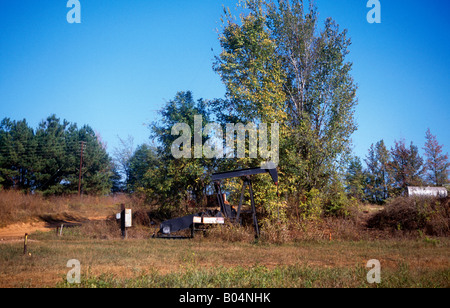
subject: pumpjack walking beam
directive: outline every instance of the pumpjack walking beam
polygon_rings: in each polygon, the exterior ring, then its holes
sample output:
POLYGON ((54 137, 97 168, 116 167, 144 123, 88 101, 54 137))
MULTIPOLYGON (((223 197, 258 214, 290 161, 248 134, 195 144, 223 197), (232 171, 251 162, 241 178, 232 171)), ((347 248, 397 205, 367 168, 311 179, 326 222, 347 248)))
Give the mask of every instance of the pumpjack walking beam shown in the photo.
POLYGON ((260 174, 268 172, 271 176, 273 180, 275 185, 278 185, 278 175, 276 169, 248 168, 250 169, 244 169, 218 173, 213 174, 211 179, 215 183, 215 187, 219 205, 222 212, 226 217, 233 221, 238 222, 243 202, 244 193, 247 186, 249 187, 250 199, 251 203, 252 213, 253 222, 255 230, 255 235, 258 239, 260 235, 256 213, 256 208, 254 200, 252 184, 251 180, 251 176, 256 174, 260 174), (236 177, 242 177, 244 182, 241 192, 240 200, 237 213, 238 214, 234 214, 230 206, 225 204, 223 196, 220 185, 220 181, 224 179, 230 178, 234 178, 236 177))

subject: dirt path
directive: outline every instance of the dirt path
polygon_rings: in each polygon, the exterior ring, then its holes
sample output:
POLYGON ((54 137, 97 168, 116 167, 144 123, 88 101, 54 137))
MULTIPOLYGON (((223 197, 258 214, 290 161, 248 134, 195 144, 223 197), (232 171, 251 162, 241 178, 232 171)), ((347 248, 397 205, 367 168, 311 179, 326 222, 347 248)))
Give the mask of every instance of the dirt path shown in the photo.
POLYGON ((43 231, 43 232, 55 230, 56 227, 62 224, 69 225, 80 224, 89 221, 93 221, 104 220, 108 217, 104 216, 97 216, 95 217, 89 217, 81 222, 79 221, 70 221, 66 220, 62 221, 57 221, 50 223, 46 221, 39 220, 30 222, 23 222, 12 224, 0 229, 0 242, 7 242, 16 239, 20 237, 24 237, 25 233, 30 234, 39 231, 43 231))
POLYGON ((23 237, 26 233, 30 234, 37 231, 47 231, 51 230, 50 226, 46 222, 42 221, 35 221, 37 222, 18 223, 9 225, 6 227, 0 229, 0 241, 10 240, 19 237, 23 237))

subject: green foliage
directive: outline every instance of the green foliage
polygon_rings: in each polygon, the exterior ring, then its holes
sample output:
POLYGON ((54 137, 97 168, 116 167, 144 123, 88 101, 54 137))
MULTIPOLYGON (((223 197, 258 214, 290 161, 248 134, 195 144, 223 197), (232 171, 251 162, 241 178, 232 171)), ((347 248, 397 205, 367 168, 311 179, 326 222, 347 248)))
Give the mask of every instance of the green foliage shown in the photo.
POLYGON ((324 195, 317 189, 314 188, 309 191, 305 193, 304 197, 299 203, 300 216, 301 220, 305 220, 310 219, 315 220, 320 219, 323 213, 324 195))
POLYGON ((68 194, 77 192, 80 167, 81 142, 83 142, 82 187, 84 193, 95 194, 101 194, 108 193, 111 187, 110 177, 111 173, 111 161, 99 139, 91 127, 87 126, 78 129, 76 124, 71 124, 65 120, 61 123, 60 119, 53 115, 40 123, 36 130, 29 127, 25 120, 21 121, 12 121, 7 118, 2 120, 0 128, 0 184, 6 188, 14 188, 26 190, 40 191, 46 194, 68 194))
MULTIPOLYGON (((181 208, 189 199, 193 199, 199 203, 203 201, 203 196, 207 183, 207 174, 214 161, 201 158, 194 158, 194 147, 191 147, 191 158, 176 158, 172 155, 171 148, 173 143, 180 136, 172 135, 172 128, 178 123, 186 123, 191 129, 191 136, 189 140, 193 145, 194 133, 194 116, 201 114, 204 126, 209 119, 206 102, 201 99, 194 102, 192 92, 178 92, 174 99, 169 101, 160 112, 161 117, 159 121, 150 124, 151 137, 155 142, 156 147, 140 146, 135 152, 130 161, 131 176, 128 184, 131 191, 143 192, 149 201, 159 202, 163 210, 176 210, 181 208)), ((184 143, 181 147, 189 146, 184 143)))
POLYGON ((128 160, 128 165, 127 192, 134 192, 145 185, 144 178, 149 169, 155 169, 159 167, 159 161, 156 153, 156 149, 146 144, 144 144, 139 146, 128 160))
MULTIPOLYGON (((129 181, 131 191, 141 191, 165 207, 179 208, 182 202, 194 198, 198 203, 208 187, 208 175, 212 172, 259 166, 264 159, 248 157, 235 159, 207 159, 193 156, 175 159, 170 150, 178 136, 173 136, 170 131, 178 123, 187 123, 191 129, 190 142, 194 134, 194 115, 202 115, 203 124, 213 119, 221 125, 224 131, 227 123, 252 123, 256 125, 278 123, 280 128, 279 166, 280 186, 276 188, 268 177, 254 177, 253 182, 256 202, 268 216, 269 220, 282 220, 287 217, 286 204, 282 203, 277 194, 312 195, 307 197, 306 212, 315 217, 323 212, 337 212, 345 202, 340 194, 328 189, 343 168, 345 159, 350 151, 350 137, 356 129, 353 115, 356 104, 356 86, 350 74, 352 65, 345 59, 351 42, 347 37, 347 30, 341 31, 334 21, 328 18, 320 30, 318 23, 318 13, 314 6, 305 8, 302 0, 280 2, 249 0, 239 3, 246 13, 237 18, 227 9, 222 19, 223 27, 219 38, 222 49, 220 55, 216 56, 213 68, 220 76, 226 88, 226 98, 195 102, 190 92, 180 92, 160 111, 161 119, 151 125, 152 137, 157 147, 151 151, 150 159, 139 159, 139 154, 148 157, 148 149, 141 149, 135 153, 133 176, 129 181), (327 199, 330 205, 323 208, 327 199)), ((241 179, 235 179, 224 182, 224 191, 232 193, 231 202, 240 197, 241 179)), ((179 149, 194 154, 191 144, 180 144, 179 149)), ((246 154, 252 144, 246 140, 246 154)))
POLYGON ((389 172, 393 181, 393 185, 394 195, 399 195, 404 192, 405 192, 408 186, 420 186, 424 183, 422 177, 425 171, 423 167, 423 160, 418 151, 418 147, 411 142, 410 147, 407 148, 404 141, 401 141, 396 141, 394 146, 391 150, 391 160, 389 163, 389 172))
POLYGON ((363 202, 365 193, 364 192, 366 185, 367 173, 363 169, 361 161, 358 157, 354 157, 350 162, 347 171, 345 175, 346 189, 349 196, 354 198, 363 202))
POLYGON ((365 160, 367 168, 362 168, 359 158, 355 158, 350 162, 345 179, 347 187, 347 191, 350 196, 362 201, 367 201, 371 203, 385 204, 388 199, 399 196, 405 193, 408 186, 445 186, 444 182, 448 181, 448 169, 450 165, 447 154, 442 154, 442 147, 428 129, 426 133, 425 154, 425 160, 420 156, 418 148, 412 142, 408 148, 403 140, 395 141, 393 147, 388 151, 383 140, 371 145, 365 160), (363 196, 361 199, 361 187, 363 190, 363 196))
POLYGON ((240 21, 242 25, 236 24, 232 15, 226 12, 223 32, 219 39, 223 49, 221 54, 215 59, 214 70, 219 74, 227 89, 227 100, 218 101, 219 105, 216 110, 219 121, 225 123, 252 122, 259 121, 267 123, 271 123, 276 121, 281 122, 285 121, 286 115, 283 109, 285 98, 285 94, 283 90, 283 82, 286 77, 282 67, 281 59, 276 53, 276 44, 270 36, 265 25, 267 17, 260 12, 258 7, 254 9, 257 10, 246 16, 241 16, 240 21))
POLYGON ((426 160, 425 165, 427 171, 425 175, 426 179, 430 181, 432 185, 441 186, 445 184, 449 183, 450 165, 448 158, 448 154, 443 154, 442 150, 443 146, 438 143, 436 136, 432 135, 432 134, 429 128, 426 133, 426 142, 424 147, 426 160))
MULTIPOLYGON (((346 157, 350 151, 350 137, 356 129, 353 115, 356 104, 356 87, 350 74, 352 65, 345 58, 351 43, 347 36, 347 30, 340 31, 338 25, 330 19, 326 20, 323 29, 319 29, 317 9, 311 5, 307 10, 302 1, 256 1, 248 0, 241 3, 247 14, 241 14, 237 22, 230 12, 225 11, 220 39, 222 51, 214 63, 214 69, 219 74, 227 89, 226 100, 217 100, 214 110, 218 119, 222 124, 242 122, 265 123, 278 122, 280 126, 279 170, 280 178, 280 193, 288 193, 301 194, 327 187, 343 166, 346 157)), ((251 167, 259 162, 247 159, 234 162, 236 166, 251 167)), ((276 202, 276 198, 268 196, 260 200, 269 207, 276 202)))
POLYGON ((324 209, 328 215, 336 216, 345 218, 351 216, 351 208, 357 205, 354 198, 349 198, 346 193, 343 185, 343 181, 335 179, 331 184, 326 195, 326 199, 324 203, 324 209))
POLYGON ((389 152, 385 146, 384 141, 378 141, 374 147, 373 143, 369 149, 369 152, 365 160, 367 166, 366 189, 365 188, 366 198, 369 202, 381 204, 387 199, 392 192, 392 180, 389 166, 391 157, 389 152))

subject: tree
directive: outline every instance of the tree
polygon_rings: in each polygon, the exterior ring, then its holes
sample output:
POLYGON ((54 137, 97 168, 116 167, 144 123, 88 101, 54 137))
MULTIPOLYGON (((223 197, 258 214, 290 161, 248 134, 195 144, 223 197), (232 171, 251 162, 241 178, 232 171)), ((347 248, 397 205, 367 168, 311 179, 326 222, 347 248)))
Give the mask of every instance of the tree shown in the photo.
POLYGON ((153 180, 153 178, 149 179, 147 175, 146 177, 147 172, 151 173, 155 170, 162 167, 160 164, 161 163, 157 155, 157 149, 146 144, 138 146, 134 153, 127 161, 128 174, 126 183, 128 192, 135 192, 144 187, 152 186, 152 183, 148 183, 149 180, 153 180))
POLYGON ((283 122, 286 116, 284 109, 285 95, 283 88, 283 82, 286 77, 282 67, 281 59, 276 53, 276 45, 267 30, 267 17, 262 11, 261 5, 252 1, 247 1, 252 11, 249 15, 240 17, 241 25, 236 24, 230 12, 225 11, 223 32, 219 39, 222 49, 221 56, 217 56, 214 65, 214 69, 220 76, 226 87, 226 100, 215 100, 216 106, 215 113, 221 123, 235 123, 260 122, 271 123, 276 121, 283 122))
POLYGON ((426 175, 427 179, 432 185, 441 186, 449 182, 449 171, 450 163, 448 159, 448 154, 443 155, 443 145, 439 145, 436 136, 433 135, 428 127, 426 134, 426 141, 424 149, 426 158, 425 165, 426 171, 426 175))
POLYGON ((395 141, 395 145, 391 150, 391 154, 392 160, 389 164, 389 171, 393 180, 394 194, 400 194, 405 192, 408 186, 419 186, 423 184, 422 175, 424 174, 423 161, 418 152, 418 147, 411 143, 409 148, 406 147, 405 143, 402 139, 401 141, 395 141))
POLYGON ((113 176, 112 169, 112 161, 106 150, 105 146, 101 139, 99 134, 94 131, 90 126, 84 125, 79 131, 80 141, 84 141, 83 152, 82 182, 83 192, 87 194, 93 194, 97 195, 110 193, 112 185, 111 177, 113 176))
POLYGON ((302 0, 287 0, 273 1, 249 0, 244 3, 247 14, 240 17, 240 24, 235 22, 229 11, 225 12, 224 25, 220 39, 222 50, 213 67, 219 74, 227 89, 226 99, 221 102, 220 114, 219 118, 236 123, 237 120, 258 123, 266 121, 277 121, 280 125, 280 169, 282 190, 301 193, 315 188, 320 189, 330 184, 338 171, 344 167, 345 159, 350 153, 350 138, 356 127, 353 115, 356 104, 356 86, 350 74, 352 64, 345 59, 351 42, 347 37, 347 30, 340 31, 338 25, 330 19, 326 20, 323 31, 319 29, 317 9, 312 5, 306 8, 302 0))
POLYGON ((64 194, 77 192, 80 169, 80 143, 83 142, 82 186, 85 193, 103 194, 109 192, 111 185, 110 178, 112 174, 111 161, 97 134, 87 125, 78 130, 77 125, 64 120, 62 123, 55 115, 51 115, 41 122, 36 130, 29 127, 25 120, 16 122, 6 118, 0 124, 0 171, 1 185, 6 188, 13 188, 34 191, 40 191, 46 194, 64 194))
POLYGON ((371 202, 381 204, 389 197, 390 189, 390 183, 391 181, 388 170, 389 168, 390 154, 385 145, 383 140, 381 140, 369 148, 369 152, 365 160, 368 170, 367 175, 366 198, 371 202))
MULTIPOLYGON (((210 120, 206 102, 201 99, 194 101, 191 91, 177 93, 174 99, 167 102, 160 112, 160 120, 150 125, 151 137, 155 142, 157 148, 140 147, 133 157, 144 154, 150 164, 143 176, 142 180, 138 178, 134 183, 133 177, 130 184, 136 189, 145 193, 153 201, 160 202, 162 210, 179 210, 183 202, 192 199, 200 203, 207 183, 208 173, 215 160, 194 157, 194 147, 192 147, 195 130, 194 120, 196 116, 202 116, 202 128, 210 120), (179 144, 178 148, 190 151, 188 157, 175 158, 172 152, 172 148, 180 136, 173 133, 173 128, 182 123, 185 124, 188 130, 189 136, 186 143, 179 144)), ((132 167, 140 170, 136 175, 143 174, 143 168, 134 161, 132 167)), ((202 145, 204 136, 202 136, 202 145)))
POLYGON ((32 188, 35 184, 36 179, 33 170, 38 162, 37 144, 33 129, 29 127, 25 119, 21 121, 12 121, 8 118, 1 120, 0 129, 0 171, 1 185, 5 188, 15 188, 28 189, 32 188))
POLYGON ((76 159, 73 155, 69 155, 71 150, 76 151, 75 142, 79 140, 74 138, 76 133, 76 127, 65 120, 61 123, 60 119, 56 115, 52 115, 41 121, 36 131, 36 138, 38 145, 38 151, 43 159, 36 165, 36 189, 44 192, 47 194, 62 194, 67 188, 74 189, 78 185, 73 183, 76 178, 75 166, 79 166, 79 159, 77 164, 75 163, 76 159), (67 140, 65 138, 67 134, 70 138, 67 140), (70 178, 72 171, 74 173, 72 178, 70 178))
POLYGON ((131 174, 130 165, 130 161, 133 156, 134 148, 134 140, 132 136, 128 136, 126 140, 118 137, 120 143, 120 147, 116 147, 113 152, 114 158, 114 163, 118 177, 119 182, 117 182, 119 190, 129 190, 128 184, 132 175, 131 174))
POLYGON ((361 161, 359 157, 355 157, 351 159, 346 173, 345 178, 347 194, 352 197, 362 202, 365 198, 365 193, 364 191, 366 186, 367 174, 363 169, 361 161))

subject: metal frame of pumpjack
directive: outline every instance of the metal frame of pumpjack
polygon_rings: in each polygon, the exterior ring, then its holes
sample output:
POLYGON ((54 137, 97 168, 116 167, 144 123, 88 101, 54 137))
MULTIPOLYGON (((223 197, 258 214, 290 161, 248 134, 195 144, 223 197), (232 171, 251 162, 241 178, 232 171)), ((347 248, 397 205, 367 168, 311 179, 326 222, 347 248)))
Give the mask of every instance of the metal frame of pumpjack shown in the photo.
POLYGON ((249 187, 250 198, 251 204, 251 208, 253 223, 255 231, 255 237, 259 239, 260 234, 256 212, 256 208, 254 200, 253 190, 252 186, 251 175, 260 174, 268 172, 271 176, 275 184, 278 185, 278 175, 276 169, 248 168, 250 169, 245 169, 237 170, 226 172, 216 173, 212 175, 212 180, 214 183, 219 205, 222 213, 228 218, 232 221, 239 222, 240 215, 243 202, 244 193, 247 186, 249 187), (243 184, 240 197, 240 200, 237 212, 236 217, 232 217, 231 207, 226 205, 225 203, 220 184, 221 184, 221 180, 229 178, 234 178, 237 177, 241 177, 243 180, 243 184))

